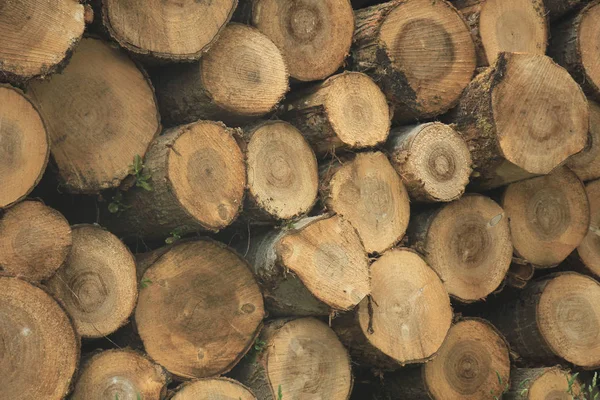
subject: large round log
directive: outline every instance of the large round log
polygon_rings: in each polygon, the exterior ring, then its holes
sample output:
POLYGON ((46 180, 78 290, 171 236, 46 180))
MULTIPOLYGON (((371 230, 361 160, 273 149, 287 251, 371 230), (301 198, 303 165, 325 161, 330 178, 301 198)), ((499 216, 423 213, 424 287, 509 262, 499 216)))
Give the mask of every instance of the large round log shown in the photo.
POLYGON ((291 94, 284 107, 284 113, 280 116, 294 125, 301 131, 318 155, 323 155, 345 149, 360 149, 377 146, 385 141, 389 133, 391 118, 390 111, 385 97, 380 88, 365 74, 354 72, 345 72, 329 78, 325 81, 313 87, 291 94))
POLYGON ((550 367, 548 368, 513 368, 511 371, 511 384, 509 390, 501 398, 509 400, 571 400, 581 394, 581 389, 577 380, 574 380, 571 374, 559 367, 550 367), (569 388, 569 383, 572 379, 573 383, 569 388))
POLYGON ((230 19, 237 5, 237 0, 203 1, 168 1, 154 0, 142 2, 134 0, 102 0, 102 20, 110 35, 121 46, 134 53, 170 61, 186 61, 199 59, 204 52, 211 46, 230 19))
POLYGON ((78 193, 96 193, 105 189, 117 187, 130 172, 130 168, 136 155, 143 157, 151 141, 160 132, 160 119, 151 84, 145 75, 128 57, 125 53, 114 46, 95 39, 87 38, 81 41, 65 69, 59 74, 55 74, 46 81, 32 81, 27 89, 34 99, 47 126, 50 139, 52 156, 57 165, 60 179, 68 191, 78 193))
POLYGON ((549 52, 555 61, 567 69, 587 94, 600 100, 600 67, 597 62, 597 51, 596 38, 600 33, 600 1, 593 1, 582 10, 553 27, 552 34, 552 40, 549 52))
POLYGON ((538 174, 547 174, 570 156, 582 150, 586 144, 589 118, 587 101, 581 89, 565 70, 543 55, 519 53, 500 53, 496 63, 475 78, 466 89, 453 115, 458 130, 468 143, 473 159, 477 187, 481 189, 494 188, 538 174))
POLYGON ((385 377, 384 392, 392 399, 423 400, 435 399, 454 400, 473 400, 501 398, 510 381, 510 362, 508 345, 500 333, 488 321, 477 319, 467 319, 457 323, 450 328, 448 335, 436 357, 421 368, 407 371, 401 370, 385 377))
POLYGON ((258 335, 264 315, 262 295, 247 263, 224 245, 210 239, 176 244, 156 260, 145 272, 142 279, 146 286, 140 290, 139 299, 135 314, 135 322, 146 351, 150 357, 180 379, 190 379, 216 376, 227 372, 244 356, 258 335))
POLYGON ((256 29, 245 25, 234 23, 225 28, 212 48, 198 62, 168 65, 158 71, 154 80, 162 116, 167 126, 189 123, 202 119, 221 121, 233 125, 245 123, 250 119, 262 116, 272 110, 288 90, 288 74, 286 64, 280 51, 271 40, 256 29))
POLYGON ((437 352, 445 338, 452 321, 452 311, 448 294, 439 278, 420 256, 410 249, 398 248, 385 253, 371 265, 371 294, 360 303, 355 310, 333 320, 333 327, 340 338, 351 350, 352 357, 360 362, 381 369, 396 369, 405 364, 426 362, 437 352))
POLYGON ((502 198, 501 204, 508 216, 512 239, 516 255, 539 268, 554 267, 564 260, 574 250, 578 247, 588 232, 590 220, 590 207, 584 186, 574 173, 564 166, 557 169, 550 174, 514 183, 508 186, 502 198))
POLYGON ((71 317, 78 332, 82 337, 95 338, 106 336, 125 324, 132 313, 136 303, 138 293, 135 261, 129 250, 117 237, 101 228, 93 225, 75 225, 73 229, 73 244, 66 262, 46 284, 49 291, 65 308, 71 317))
POLYGON ((46 127, 37 109, 29 99, 19 90, 8 85, 0 85, 0 145, 0 179, 2 183, 2 190, 0 190, 0 209, 5 208, 17 202, 27 196, 39 182, 45 170, 50 151, 46 127))
POLYGON ((448 202, 460 198, 464 192, 471 173, 471 158, 469 150, 464 140, 451 126, 437 122, 395 128, 390 134, 386 147, 390 160, 396 171, 401 177, 409 193, 411 200, 419 202, 448 202))
POLYGON ((253 25, 273 41, 282 52, 290 73, 290 77, 300 81, 311 81, 325 79, 341 67, 350 49, 354 28, 354 18, 352 8, 348 0, 302 0, 290 2, 282 2, 278 0, 242 0, 239 9, 239 18, 244 22, 253 25))
POLYGON ((589 227, 585 232, 585 236, 577 248, 570 261, 574 261, 583 266, 587 272, 593 273, 596 277, 600 277, 600 180, 596 180, 588 183, 585 188, 586 193, 589 200, 590 214, 589 227))
POLYGON ((344 311, 352 309, 370 292, 368 259, 360 238, 351 223, 339 216, 322 215, 314 217, 306 217, 288 226, 273 230, 261 236, 252 238, 246 252, 246 256, 250 263, 264 290, 266 305, 272 315, 285 316, 329 315, 333 311, 344 311))
POLYGON ((308 213, 316 201, 318 186, 318 178, 317 161, 314 153, 300 132, 290 124, 280 121, 266 121, 245 129, 246 149, 246 167, 248 187, 248 193, 244 210, 253 221, 273 221, 288 220, 308 213))
POLYGON ((155 238, 167 236, 175 230, 181 234, 198 231, 217 231, 229 225, 237 216, 242 206, 246 180, 246 174, 244 157, 234 137, 235 131, 226 127, 221 123, 209 121, 200 121, 167 130, 152 143, 145 160, 142 176, 148 176, 152 191, 137 187, 133 188, 123 195, 122 206, 109 220, 109 225, 114 231, 123 234, 155 238))
POLYGON ((161 400, 166 394, 168 378, 164 369, 141 354, 130 350, 107 350, 94 355, 87 360, 83 365, 71 396, 71 400, 110 399, 126 400, 130 399, 161 400))
POLYGON ((0 276, 0 346, 2 357, 0 357, 0 370, 3 371, 0 377, 0 398, 16 400, 44 399, 51 400, 61 400, 68 394, 73 374, 77 368, 80 352, 80 344, 79 339, 67 315, 54 299, 42 290, 19 279, 0 276))
POLYGON ((590 100, 589 102, 590 116, 588 139, 586 146, 582 151, 569 157, 565 165, 569 167, 580 179, 585 182, 591 180, 600 178, 600 104, 590 100))
POLYGON ((352 387, 352 376, 349 356, 347 351, 340 342, 333 331, 324 323, 313 318, 275 320, 266 325, 262 332, 252 357, 247 357, 234 372, 235 376, 253 390, 259 400, 312 399, 348 400, 352 387))
POLYGON ((253 393, 242 384, 232 379, 226 378, 207 378, 192 381, 184 384, 177 388, 175 393, 171 400, 203 400, 224 399, 257 400, 253 393))
POLYGON ((526 361, 547 365, 564 360, 587 369, 594 369, 600 367, 600 284, 592 278, 572 272, 567 272, 556 275, 550 275, 530 283, 513 298, 508 299, 496 309, 490 312, 489 317, 507 339, 515 352, 526 361))
POLYGON ((351 161, 340 163, 335 162, 323 168, 320 191, 323 202, 329 210, 340 215, 349 221, 356 229, 368 253, 381 253, 390 248, 404 237, 410 219, 410 206, 407 192, 400 178, 396 173, 385 155, 379 152, 359 153, 351 161))
POLYGON ((457 0, 452 3, 463 13, 473 35, 476 47, 478 66, 486 66, 494 63, 500 52, 522 52, 545 55, 549 36, 547 18, 543 0, 457 0))
POLYGON ((72 240, 71 229, 68 222, 59 212, 36 201, 24 201, 9 209, 0 219, 0 271, 32 281, 39 281, 47 279, 64 263, 71 248, 72 240))
MULTIPOLYGON (((17 0, 13 1, 1 1, 0 9, 0 82, 5 81, 20 84, 33 77, 48 75, 56 71, 70 54, 81 38, 85 29, 84 12, 84 6, 78 1, 73 0, 54 2, 35 0, 17 0)), ((11 104, 1 101, 2 104, 11 104)))
POLYGON ((470 81, 476 66, 476 56, 474 46, 469 29, 460 13, 445 0, 393 0, 386 3, 355 11, 356 27, 352 52, 352 67, 356 70, 367 73, 379 84, 394 108, 394 119, 399 122, 420 118, 429 118, 443 113, 455 105, 461 93, 470 81))
POLYGON ((409 228, 409 237, 414 248, 424 255, 427 262, 440 276, 450 295, 463 302, 471 302, 483 299, 499 287, 509 268, 512 258, 512 246, 508 219, 503 209, 491 199, 480 195, 467 195, 456 201, 435 209, 423 212, 415 217, 409 228))

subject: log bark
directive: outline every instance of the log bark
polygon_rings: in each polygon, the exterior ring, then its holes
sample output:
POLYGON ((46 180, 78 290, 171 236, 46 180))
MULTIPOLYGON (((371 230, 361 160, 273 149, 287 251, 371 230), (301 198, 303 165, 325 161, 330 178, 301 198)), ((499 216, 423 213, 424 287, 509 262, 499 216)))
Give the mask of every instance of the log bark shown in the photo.
POLYGON ((93 225, 75 225, 73 229, 73 244, 66 262, 46 284, 49 291, 63 306, 71 317, 79 335, 86 338, 99 338, 109 334, 126 324, 135 306, 138 295, 135 261, 129 250, 117 237, 101 228, 93 225))
POLYGON ((144 176, 150 176, 149 181, 152 185, 150 191, 140 187, 133 188, 123 195, 123 208, 109 218, 109 227, 120 234, 157 238, 168 236, 173 231, 183 234, 198 231, 217 231, 229 225, 237 216, 243 203, 243 197, 246 184, 246 176, 244 156, 234 137, 236 131, 216 122, 207 121, 198 122, 169 129, 152 143, 144 163, 144 176))
POLYGON ((110 399, 133 399, 140 398, 150 400, 162 400, 166 394, 169 379, 164 369, 140 353, 130 350, 107 350, 96 354, 89 358, 82 367, 71 397, 72 400, 81 400, 105 398, 110 399))
POLYGON ((386 147, 390 160, 396 171, 401 177, 412 201, 419 202, 447 202, 455 200, 461 197, 469 180, 472 162, 469 150, 464 140, 452 127, 438 122, 395 128, 390 134, 386 147))
POLYGON ((325 323, 313 318, 301 318, 297 319, 281 319, 275 320, 266 325, 251 357, 246 357, 234 371, 235 376, 254 391, 258 399, 265 400, 318 398, 332 400, 348 400, 352 389, 352 374, 348 353, 334 333, 325 323))
POLYGON ((44 291, 20 279, 0 276, 0 312, 3 316, 0 320, 0 341, 3 345, 3 355, 0 365, 4 372, 0 389, 0 398, 17 400, 38 399, 59 400, 64 398, 69 391, 70 385, 78 364, 80 352, 80 340, 67 315, 54 299, 44 291))
POLYGON ((336 162, 323 166, 320 186, 321 198, 327 209, 340 215, 349 221, 356 229, 368 253, 381 253, 397 244, 404 236, 410 219, 410 207, 408 194, 400 178, 382 152, 358 153, 351 159, 346 162, 336 162))
POLYGON ((568 167, 584 182, 600 178, 600 104, 590 100, 589 102, 590 116, 588 138, 585 148, 580 152, 569 157, 565 165, 568 167))
POLYGON ((46 167, 49 156, 49 142, 46 127, 36 107, 20 90, 8 85, 0 85, 0 132, 0 178, 2 182, 2 189, 0 193, 0 209, 9 207, 26 197, 40 181, 46 167))
POLYGON ((82 40, 62 73, 54 75, 47 81, 31 81, 27 91, 33 97, 47 126, 50 140, 52 156, 58 167, 59 177, 67 191, 77 193, 97 193, 102 190, 117 187, 127 175, 136 155, 143 157, 151 141, 160 131, 160 119, 152 87, 146 76, 127 56, 124 52, 109 44, 95 39, 87 38, 82 40))
POLYGON ((547 11, 548 17, 551 22, 555 22, 565 16, 571 12, 580 8, 591 0, 543 0, 547 11))
POLYGON ((500 397, 510 380, 510 362, 508 345, 502 336, 489 322, 479 319, 465 319, 452 326, 445 341, 435 358, 420 368, 411 370, 401 370, 385 376, 383 392, 386 399, 426 400, 433 399, 464 400, 476 400, 500 397))
MULTIPOLYGON (((562 399, 567 400, 573 398, 569 392, 569 387, 568 383, 572 378, 571 374, 557 366, 546 368, 513 368, 511 371, 511 386, 507 393, 504 394, 502 398, 508 400, 523 400, 546 399, 562 399)), ((572 387, 572 393, 576 396, 581 392, 579 383, 575 381, 572 387)))
POLYGON ((288 123, 280 121, 269 121, 256 124, 244 130, 248 190, 244 210, 251 222, 270 222, 294 219, 309 212, 316 201, 318 188, 318 175, 317 162, 314 152, 298 130, 288 123))
POLYGON ((495 64, 480 74, 469 84, 451 118, 456 122, 458 130, 469 144, 474 164, 475 187, 479 189, 488 189, 502 186, 538 174, 547 174, 571 155, 583 149, 587 140, 588 122, 588 110, 587 101, 581 89, 565 70, 557 65, 548 57, 542 55, 518 53, 500 53, 495 64))
POLYGON ((257 400, 253 393, 246 387, 240 383, 232 379, 226 378, 207 378, 185 383, 176 389, 174 396, 169 400, 200 400, 221 399, 257 400))
POLYGON ((334 311, 343 311, 351 309, 370 293, 368 261, 366 253, 357 232, 348 221, 339 216, 322 215, 315 217, 306 217, 288 226, 271 231, 264 235, 252 239, 246 256, 263 288, 267 308, 272 315, 283 316, 327 315, 334 311))
POLYGON ((454 0, 453 5, 459 9, 464 16, 470 28, 476 47, 478 66, 482 67, 494 64, 500 52, 521 52, 545 55, 549 37, 547 18, 543 0, 454 0))
POLYGON ((452 311, 448 294, 438 276, 416 252, 405 248, 398 248, 385 253, 371 265, 371 295, 363 300, 356 309, 333 320, 333 326, 341 341, 348 346, 354 359, 381 370, 394 370, 405 364, 426 362, 437 352, 445 338, 452 321, 452 311))
POLYGON ((572 256, 572 260, 583 267, 588 272, 594 274, 595 277, 600 278, 600 180, 596 180, 586 184, 585 188, 590 207, 590 216, 589 227, 583 239, 572 256))
POLYGON ((409 237, 411 245, 424 256, 426 261, 440 276, 451 296, 460 301, 467 303, 483 299, 499 287, 509 268, 512 258, 512 247, 508 220, 503 209, 491 199, 480 195, 467 195, 456 201, 435 209, 426 211, 416 216, 409 227, 409 237))
POLYGON ((325 79, 341 67, 349 52, 354 30, 354 15, 349 0, 305 0, 290 2, 281 2, 277 0, 241 0, 237 14, 240 21, 254 26, 273 41, 277 47, 281 50, 290 73, 290 77, 298 81, 312 81, 325 79))
POLYGON ((389 133, 391 119, 391 115, 385 96, 376 84, 365 74, 354 72, 345 72, 331 77, 324 82, 305 90, 291 95, 284 107, 284 112, 281 117, 290 122, 301 131, 318 155, 333 153, 337 150, 352 149, 360 149, 377 146, 385 141, 389 133))
POLYGON ((584 186, 574 173, 565 167, 560 167, 548 175, 533 178, 509 185, 504 193, 501 203, 508 217, 515 254, 538 268, 547 268, 556 266, 564 260, 582 241, 587 233, 590 222, 590 207, 584 186))
POLYGON ((84 12, 84 6, 75 0, 71 0, 54 3, 34 0, 17 0, 15 1, 4 1, 0 6, 0 30, 2 34, 0 41, 0 82, 9 82, 19 85, 34 77, 50 75, 58 70, 64 63, 81 38, 85 29, 84 12))
POLYGON ((474 46, 469 29, 461 15, 448 1, 412 0, 408 1, 394 0, 389 2, 356 11, 355 16, 356 26, 352 51, 352 68, 358 71, 368 73, 379 85, 394 107, 394 119, 398 122, 408 121, 417 118, 429 118, 443 113, 455 105, 461 93, 471 79, 476 66, 476 58, 474 46))
POLYGON ((160 69, 155 76, 156 91, 162 115, 167 126, 189 123, 202 119, 222 121, 230 125, 238 125, 243 124, 254 118, 262 116, 273 110, 288 90, 288 74, 286 64, 280 51, 271 40, 256 29, 245 25, 233 23, 226 27, 213 47, 198 62, 192 63, 168 65, 160 69))
POLYGON ((176 244, 147 269, 142 279, 146 284, 140 291, 139 299, 135 314, 135 322, 146 351, 150 357, 178 378, 183 380, 216 376, 228 372, 246 353, 259 333, 264 315, 262 294, 245 261, 225 245, 207 239, 176 244))
POLYGON ((600 34, 600 1, 595 0, 576 14, 553 26, 552 33, 552 40, 549 50, 549 55, 559 64, 568 70, 573 77, 581 86, 586 94, 600 101, 600 67, 597 63, 596 53, 597 54, 595 38, 600 34))
POLYGON ((102 0, 102 21, 110 35, 122 47, 133 53, 152 58, 168 61, 189 61, 199 59, 215 42, 231 18, 237 5, 237 0, 226 0, 206 2, 189 2, 183 3, 154 0, 141 3, 135 0, 102 0))
POLYGON ((596 369, 600 364, 600 338, 597 334, 599 329, 600 285, 592 278, 572 272, 567 272, 561 274, 549 275, 529 283, 516 297, 508 299, 488 314, 490 319, 506 337, 512 348, 520 357, 529 362, 544 365, 551 365, 564 360, 586 369, 596 369))
POLYGON ((71 229, 68 222, 59 212, 36 201, 24 201, 9 209, 0 219, 0 269, 6 273, 31 281, 40 281, 50 278, 65 261, 71 248, 72 240, 71 229))

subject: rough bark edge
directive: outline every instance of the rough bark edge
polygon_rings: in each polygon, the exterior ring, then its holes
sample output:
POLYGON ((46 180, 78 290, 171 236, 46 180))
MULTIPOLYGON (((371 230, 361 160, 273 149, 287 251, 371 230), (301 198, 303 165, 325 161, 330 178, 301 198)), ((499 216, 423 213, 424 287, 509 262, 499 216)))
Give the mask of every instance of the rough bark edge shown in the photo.
POLYGON ((46 152, 43 163, 43 167, 35 180, 33 185, 23 195, 16 199, 12 202, 4 206, 0 207, 0 211, 7 209, 15 205, 27 197, 40 182, 46 170, 49 161, 51 145, 47 127, 45 122, 38 108, 28 95, 27 95, 20 89, 9 84, 0 83, 0 89, 4 88, 14 91, 27 101, 32 107, 35 111, 39 117, 45 132, 45 135, 47 146, 46 152))
MULTIPOLYGON (((261 321, 257 326, 246 346, 229 365, 220 372, 211 376, 203 377, 208 379, 210 378, 219 377, 228 373, 244 358, 256 341, 262 331, 267 313, 265 309, 265 299, 258 281, 249 262, 236 251, 227 245, 209 237, 203 237, 196 239, 187 241, 179 242, 171 246, 165 246, 169 247, 157 257, 148 268, 152 267, 156 263, 164 256, 172 250, 179 246, 197 242, 208 242, 226 251, 230 252, 237 257, 244 266, 249 270, 252 280, 256 285, 258 290, 261 295, 263 306, 263 317, 261 321)), ((182 376, 169 371, 174 380, 184 382, 196 379, 204 379, 202 378, 182 376)), ((134 311, 132 321, 136 333, 139 337, 139 333, 135 319, 135 309, 134 311)), ((155 360, 147 353, 147 358, 157 365, 162 365, 155 360)), ((145 352, 144 341, 140 337, 142 345, 145 352)))
POLYGON ((548 48, 548 54, 559 64, 568 71, 573 78, 581 87, 584 93, 596 101, 600 101, 600 88, 589 77, 582 62, 582 54, 580 37, 581 23, 587 12, 592 8, 596 6, 600 6, 600 1, 596 0, 589 3, 581 10, 574 15, 553 26, 551 30, 552 38, 551 44, 548 48))
POLYGON ((159 52, 143 49, 132 44, 118 35, 113 28, 108 15, 107 1, 103 0, 101 13, 102 17, 102 23, 112 39, 116 41, 120 46, 129 51, 139 55, 151 58, 155 58, 166 61, 179 61, 181 62, 197 60, 212 47, 224 29, 229 23, 238 5, 238 0, 233 0, 232 8, 231 8, 225 21, 219 28, 215 36, 200 50, 194 53, 182 54, 174 54, 159 52))
POLYGON ((26 85, 28 81, 35 78, 46 79, 53 74, 62 72, 69 62, 75 49, 85 34, 86 30, 87 20, 85 16, 90 14, 85 4, 81 4, 85 0, 75 0, 79 5, 83 7, 83 15, 84 15, 83 27, 81 35, 75 36, 71 42, 70 46, 65 51, 60 61, 55 64, 49 66, 45 65, 41 68, 40 73, 29 75, 22 75, 5 71, 0 68, 0 87, 2 83, 7 83, 22 88, 26 85))
MULTIPOLYGON (((246 165, 246 187, 242 210, 245 212, 245 216, 251 224, 270 224, 280 225, 288 221, 294 221, 308 215, 315 205, 318 200, 318 194, 308 208, 304 211, 299 212, 288 218, 282 218, 269 212, 259 205, 256 195, 253 194, 249 183, 247 163, 247 148, 252 137, 260 127, 282 123, 284 121, 276 120, 265 120, 252 124, 243 129, 243 137, 238 140, 246 165)), ((313 148, 304 135, 302 131, 298 130, 294 125, 290 124, 299 131, 303 139, 311 150, 318 169, 318 161, 314 152, 313 148)), ((241 210, 240 212, 240 216, 244 216, 241 210)))

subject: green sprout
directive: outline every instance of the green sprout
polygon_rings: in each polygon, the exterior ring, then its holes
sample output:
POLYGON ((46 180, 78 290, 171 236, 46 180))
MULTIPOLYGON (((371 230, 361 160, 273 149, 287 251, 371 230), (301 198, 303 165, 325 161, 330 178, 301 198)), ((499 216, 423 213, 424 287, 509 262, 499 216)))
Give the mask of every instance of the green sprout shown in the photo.
POLYGON ((129 166, 129 173, 134 176, 135 176, 136 180, 136 186, 142 188, 147 191, 152 191, 153 189, 150 182, 151 178, 150 172, 144 171, 145 166, 141 157, 136 154, 133 161, 133 164, 129 166))

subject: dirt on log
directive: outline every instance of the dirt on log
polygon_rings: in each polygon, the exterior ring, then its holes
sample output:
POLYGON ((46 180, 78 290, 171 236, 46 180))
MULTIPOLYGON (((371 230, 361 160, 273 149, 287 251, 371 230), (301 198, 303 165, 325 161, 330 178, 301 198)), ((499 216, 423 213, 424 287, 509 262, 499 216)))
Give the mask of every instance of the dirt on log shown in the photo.
POLYGON ((520 53, 500 53, 496 63, 477 76, 464 91, 457 108, 453 110, 451 117, 470 148, 474 166, 474 189, 484 190, 501 186, 538 174, 547 174, 570 156, 583 149, 587 141, 589 115, 587 101, 581 89, 565 70, 544 55, 520 53))

